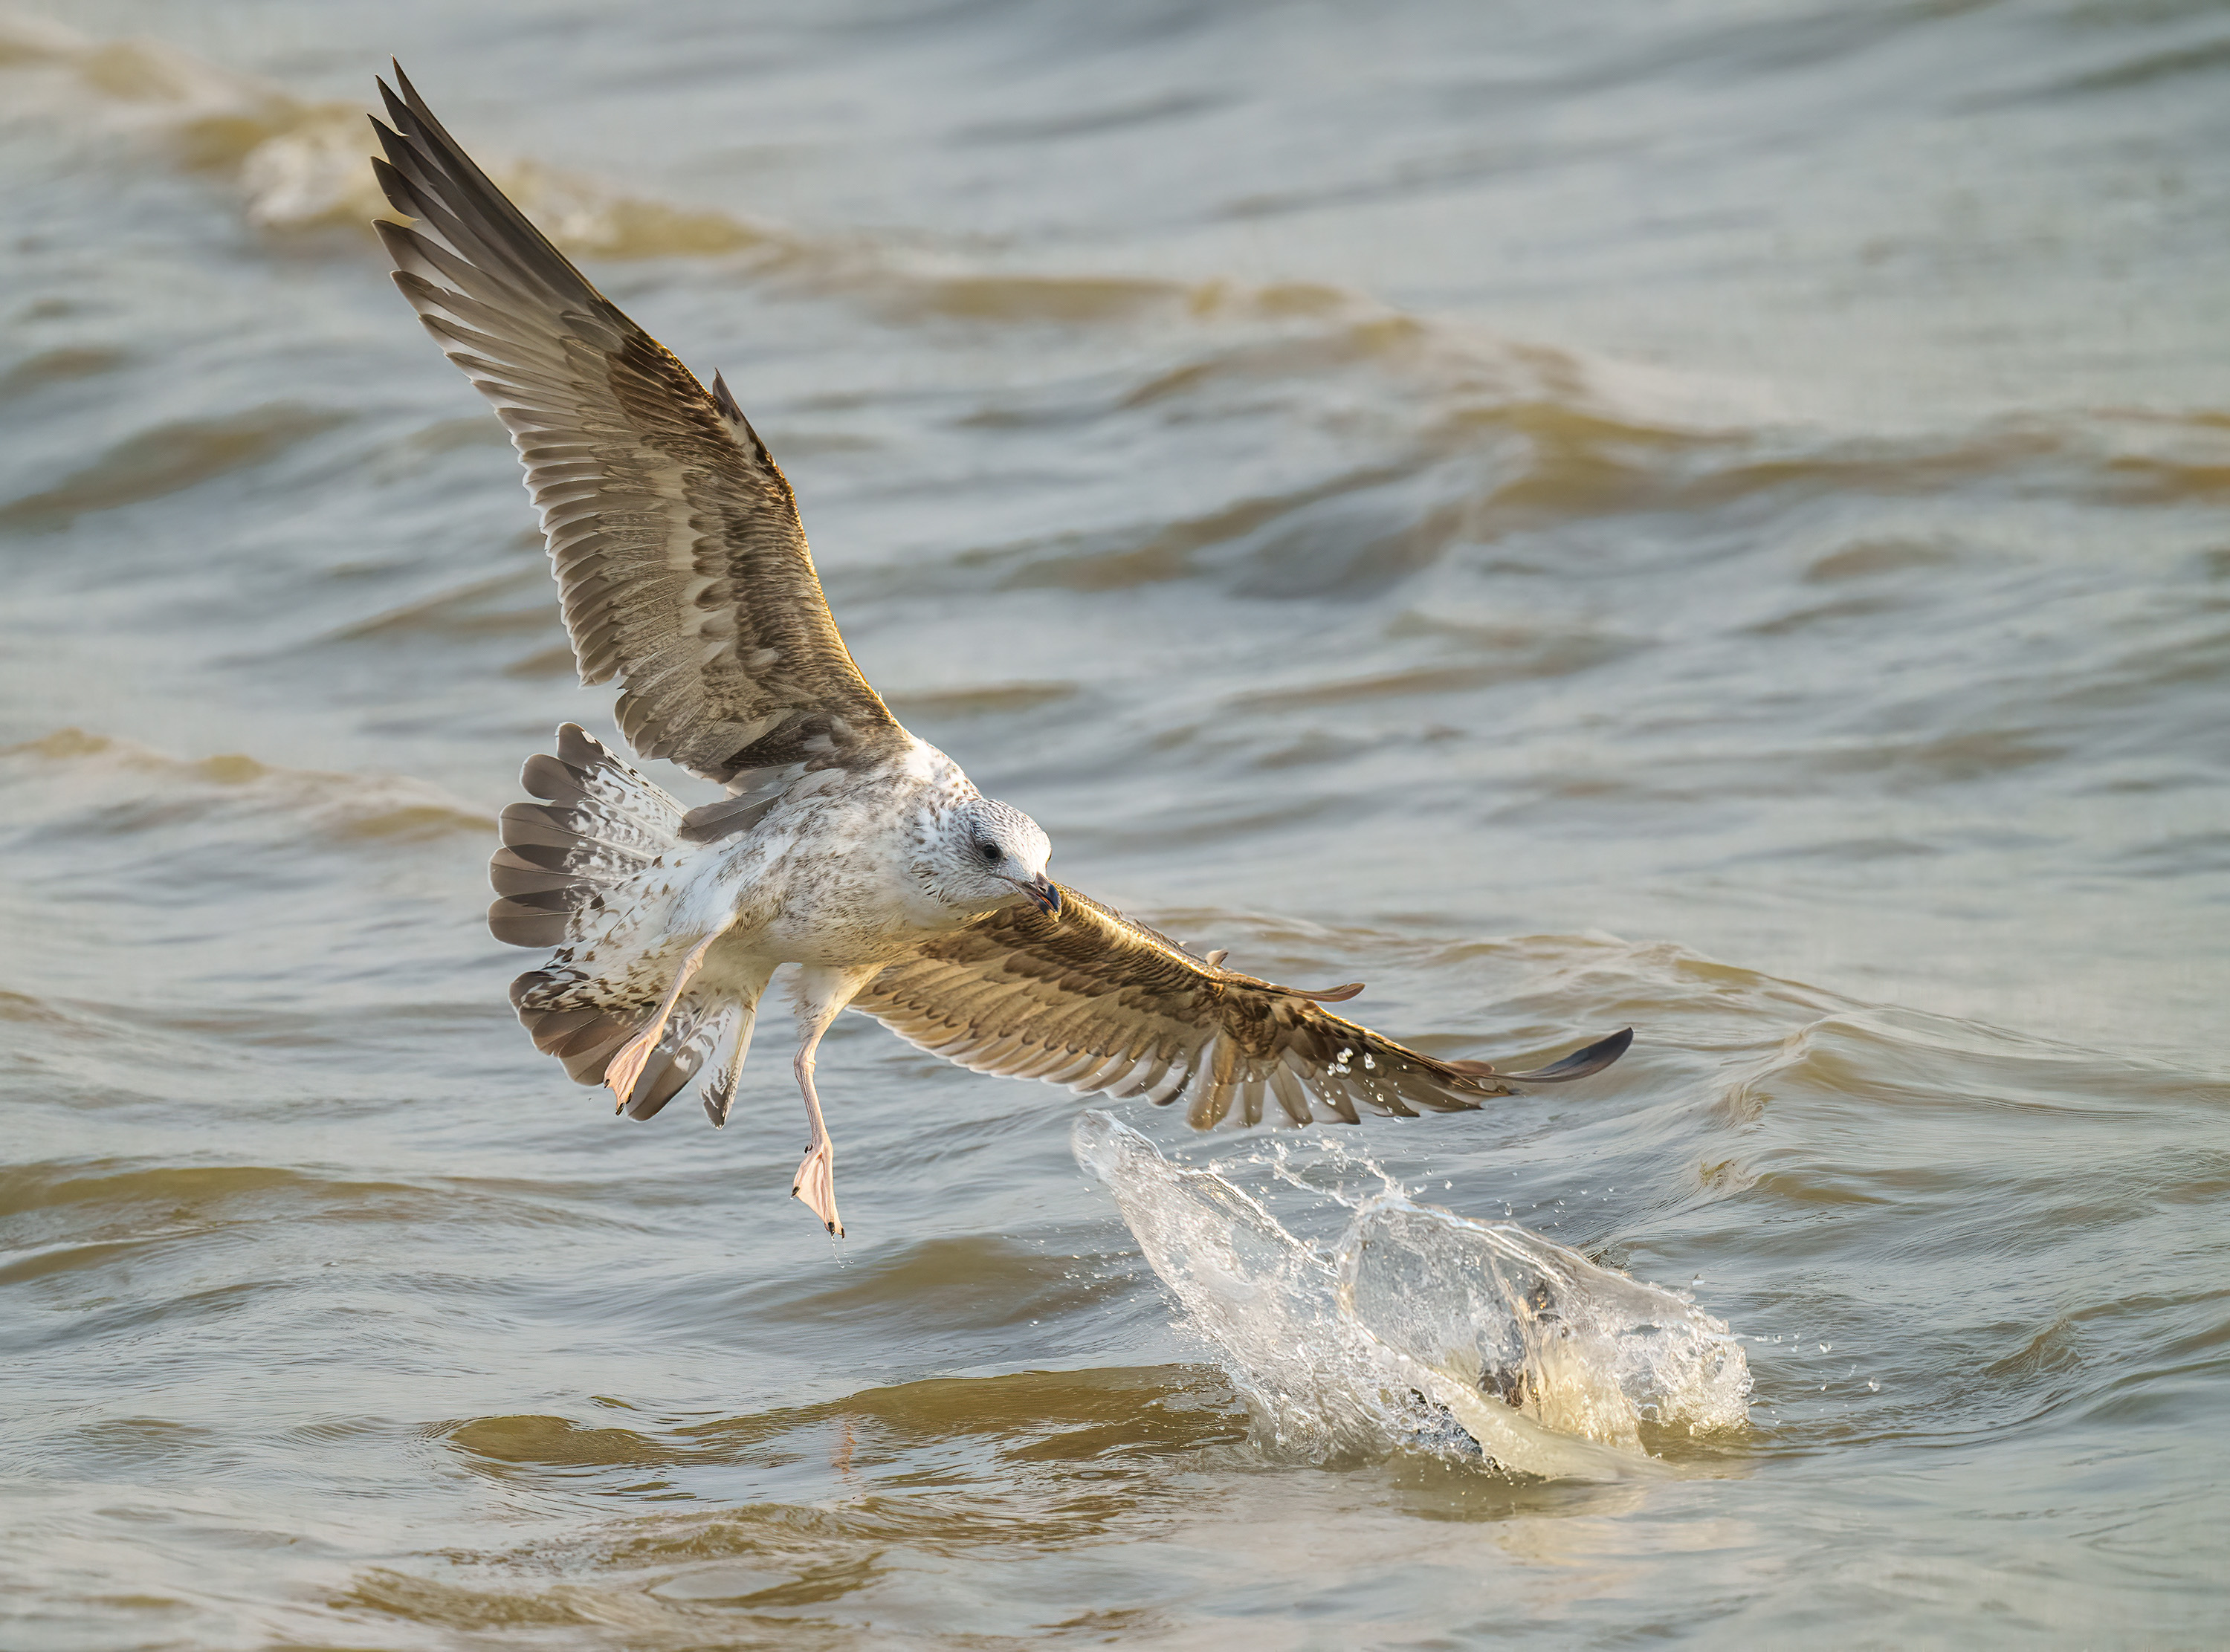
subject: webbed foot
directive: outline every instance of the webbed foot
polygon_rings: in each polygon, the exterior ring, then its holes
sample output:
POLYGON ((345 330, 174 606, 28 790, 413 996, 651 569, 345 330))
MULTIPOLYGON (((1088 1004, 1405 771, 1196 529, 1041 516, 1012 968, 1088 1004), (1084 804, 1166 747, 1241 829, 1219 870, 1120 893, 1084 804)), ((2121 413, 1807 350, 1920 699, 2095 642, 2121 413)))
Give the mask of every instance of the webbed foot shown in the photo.
POLYGON ((792 1187, 792 1194, 806 1204, 833 1237, 843 1237, 844 1231, 835 1200, 833 1181, 833 1142, 824 1140, 810 1148, 801 1163, 792 1187))

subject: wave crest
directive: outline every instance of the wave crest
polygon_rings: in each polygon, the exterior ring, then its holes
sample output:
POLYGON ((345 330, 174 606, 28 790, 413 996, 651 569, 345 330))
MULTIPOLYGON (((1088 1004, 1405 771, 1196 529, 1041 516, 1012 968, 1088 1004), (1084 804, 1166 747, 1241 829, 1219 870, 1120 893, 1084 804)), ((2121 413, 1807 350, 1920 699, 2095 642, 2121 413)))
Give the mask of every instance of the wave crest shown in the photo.
MULTIPOLYGON (((222 67, 181 48, 146 36, 102 42, 43 20, 0 16, 0 71, 7 71, 17 106, 103 129, 145 136, 188 170, 229 174, 241 191, 246 219, 260 229, 305 230, 393 216, 372 176, 365 111, 355 104, 304 100, 265 80, 222 67)), ((732 252, 780 238, 717 211, 685 209, 636 198, 587 177, 529 160, 481 157, 492 177, 566 252, 590 256, 641 258, 732 252)))

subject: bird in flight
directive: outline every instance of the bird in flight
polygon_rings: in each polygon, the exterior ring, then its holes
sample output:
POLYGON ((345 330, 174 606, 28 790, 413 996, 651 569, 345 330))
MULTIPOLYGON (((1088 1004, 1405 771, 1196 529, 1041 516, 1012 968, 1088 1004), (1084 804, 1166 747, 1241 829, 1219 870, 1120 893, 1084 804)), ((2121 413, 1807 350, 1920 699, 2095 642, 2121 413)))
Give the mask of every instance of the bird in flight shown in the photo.
POLYGON ((1624 1030, 1536 1071, 1510 1074, 1408 1049, 1322 1008, 1362 991, 1359 984, 1309 992, 1242 974, 1048 878, 1047 835, 1020 810, 982 796, 951 758, 904 730, 854 663, 827 607, 788 482, 718 373, 709 389, 593 286, 451 139, 397 67, 373 164, 388 201, 412 223, 377 222, 400 290, 510 431, 542 522, 583 683, 619 682, 616 722, 636 755, 668 760, 725 789, 721 800, 688 808, 576 725, 523 771, 532 801, 506 807, 492 871, 495 938, 553 955, 512 983, 512 1000, 537 1045, 636 1120, 652 1117, 701 1070, 704 1107, 716 1127, 728 1120, 761 998, 777 967, 795 965, 796 1074, 810 1131, 792 1191, 838 1236, 832 1144, 815 1086, 815 1048, 832 1019, 849 1006, 919 1046, 970 1069, 1165 1104, 1185 1097, 1192 1126, 1260 1122, 1266 1101, 1289 1122, 1466 1109, 1524 1084, 1581 1079, 1615 1062, 1632 1040, 1624 1030))

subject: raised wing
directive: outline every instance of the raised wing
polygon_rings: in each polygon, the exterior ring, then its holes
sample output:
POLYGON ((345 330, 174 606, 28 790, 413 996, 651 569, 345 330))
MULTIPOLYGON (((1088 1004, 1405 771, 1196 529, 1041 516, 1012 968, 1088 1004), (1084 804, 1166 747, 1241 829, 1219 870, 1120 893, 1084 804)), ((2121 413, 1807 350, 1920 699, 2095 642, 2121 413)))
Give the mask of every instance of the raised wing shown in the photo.
POLYGON ((671 354, 596 291, 471 161, 434 118, 397 67, 400 94, 380 83, 392 128, 373 120, 386 155, 372 163, 389 200, 416 225, 376 225, 396 264, 395 280, 448 355, 491 402, 512 434, 541 517, 583 682, 622 679, 616 720, 633 748, 738 788, 755 782, 749 771, 839 764, 905 735, 850 658, 828 608, 786 480, 717 376, 712 394, 671 354))
POLYGON ((1064 888, 1059 917, 1022 905, 1002 910, 925 945, 916 957, 885 969, 853 1003, 917 1045, 976 1070, 1066 1084, 1075 1090, 1168 1103, 1189 1092, 1189 1122, 1211 1129, 1236 1108, 1244 1124, 1260 1122, 1266 1096, 1295 1124, 1312 1122, 1318 1104, 1347 1122, 1358 1122, 1358 1104, 1390 1115, 1476 1108, 1481 1098, 1511 1094, 1510 1083, 1566 1082, 1598 1071, 1620 1057, 1632 1040, 1627 1029, 1535 1073, 1499 1074, 1484 1063, 1442 1061, 1395 1043, 1320 1008, 1319 1000, 1350 996, 1352 988, 1311 994, 1225 969, 1196 957, 1161 934, 1064 888))

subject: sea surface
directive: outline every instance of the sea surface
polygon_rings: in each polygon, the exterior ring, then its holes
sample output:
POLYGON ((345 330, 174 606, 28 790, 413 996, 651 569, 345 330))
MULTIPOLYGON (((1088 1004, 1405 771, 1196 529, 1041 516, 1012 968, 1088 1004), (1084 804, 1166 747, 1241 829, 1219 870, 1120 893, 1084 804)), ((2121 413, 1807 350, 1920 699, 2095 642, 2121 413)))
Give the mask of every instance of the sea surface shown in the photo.
MULTIPOLYGON (((1359 1648, 2220 1644, 2230 1588, 2230 11, 2179 1, 1237 3, 32 0, 0 17, 0 1643, 11 1649, 1359 1648), (531 1049, 504 993, 532 957, 489 939, 484 865, 520 765, 568 718, 609 731, 609 691, 576 685, 545 560, 502 430, 392 292, 371 235, 365 110, 389 57, 612 297, 705 376, 720 369, 795 484, 836 618, 904 721, 1050 831, 1062 880, 1273 979, 1370 983, 1352 1013, 1437 1053, 1530 1064, 1631 1024, 1633 1052, 1602 1077, 1459 1115, 1196 1139, 1176 1115, 962 1072, 848 1016, 821 1059, 850 1237, 835 1244, 786 1193, 804 1126, 771 1017, 731 1128, 712 1133, 691 1100, 632 1123, 531 1049), (1335 1392, 1348 1342, 1454 1300, 1464 1258, 1526 1257, 1569 1287, 1657 1303, 1715 1360, 1711 1406, 1648 1400, 1569 1463, 1472 1392, 1335 1392)), ((1612 1377, 1573 1341, 1566 1375, 1594 1394, 1612 1377)))

